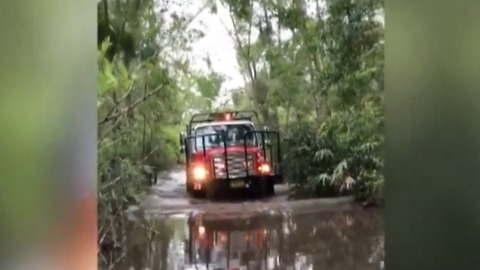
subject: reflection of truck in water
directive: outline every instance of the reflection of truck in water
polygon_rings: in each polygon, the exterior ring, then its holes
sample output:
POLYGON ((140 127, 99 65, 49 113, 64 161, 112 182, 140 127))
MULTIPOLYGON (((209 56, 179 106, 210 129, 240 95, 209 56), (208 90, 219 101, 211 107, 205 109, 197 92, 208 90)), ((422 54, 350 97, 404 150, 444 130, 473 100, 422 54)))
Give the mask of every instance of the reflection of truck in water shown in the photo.
MULTIPOLYGON (((188 220, 189 237, 185 245, 186 262, 194 269, 254 269, 261 270, 268 269, 269 245, 273 233, 267 229, 265 217, 242 219, 210 219, 203 217, 201 218, 192 218, 188 220)), ((271 217, 275 219, 281 219, 281 217, 271 217)))
POLYGON ((266 127, 262 130, 256 130, 257 113, 253 111, 229 111, 223 112, 197 114, 192 117, 185 132, 180 133, 181 151, 185 154, 186 166, 186 189, 189 194, 205 193, 209 199, 214 199, 220 194, 225 194, 234 189, 245 189, 251 191, 250 193, 256 197, 262 197, 274 194, 274 184, 282 182, 280 146, 279 132, 271 131, 266 127), (272 146, 272 138, 276 144, 272 146))

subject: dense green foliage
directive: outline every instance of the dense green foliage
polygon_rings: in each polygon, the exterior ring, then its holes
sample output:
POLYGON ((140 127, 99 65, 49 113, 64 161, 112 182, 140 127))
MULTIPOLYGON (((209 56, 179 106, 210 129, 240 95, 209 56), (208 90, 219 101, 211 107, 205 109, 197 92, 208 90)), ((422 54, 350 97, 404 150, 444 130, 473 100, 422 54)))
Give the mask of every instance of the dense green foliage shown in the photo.
MULTIPOLYGON (((225 0, 220 1, 208 0, 199 12, 210 12, 214 17, 220 8, 227 10, 234 28, 231 35, 237 50, 237 57, 245 83, 244 87, 232 90, 232 102, 224 107, 247 108, 257 110, 263 123, 281 131, 287 179, 297 192, 319 196, 327 196, 352 192, 351 185, 359 198, 367 198, 379 195, 383 184, 382 170, 383 166, 383 25, 377 20, 383 9, 382 0, 326 0, 255 0, 247 1, 225 0)), ((222 75, 212 70, 202 71, 193 69, 188 55, 192 44, 203 37, 202 31, 192 28, 191 23, 198 13, 191 15, 182 14, 184 2, 143 0, 119 1, 103 0, 98 2, 98 47, 99 81, 98 123, 99 195, 99 234, 101 243, 118 241, 116 231, 123 225, 116 218, 126 205, 136 202, 150 182, 151 176, 172 166, 179 157, 178 133, 190 111, 212 109, 224 80, 222 75)))
POLYGON ((243 72, 251 83, 244 89, 238 89, 233 98, 235 107, 254 108, 260 112, 264 121, 282 132, 284 143, 285 172, 289 181, 298 192, 319 196, 329 196, 351 192, 351 186, 355 186, 354 192, 360 199, 379 195, 383 184, 382 170, 383 120, 383 25, 379 20, 383 7, 382 0, 353 1, 349 0, 321 1, 292 0, 276 1, 225 1, 230 11, 232 22, 236 30, 233 37, 237 43, 238 57, 242 64, 243 72))
POLYGON ((128 205, 138 202, 151 183, 153 176, 177 163, 179 156, 178 134, 183 126, 183 116, 186 109, 200 109, 212 107, 213 98, 217 95, 223 80, 221 76, 213 71, 203 72, 191 68, 186 54, 190 49, 190 44, 202 36, 200 31, 188 27, 193 17, 175 13, 168 13, 168 9, 178 9, 181 5, 172 1, 163 3, 154 12, 154 0, 120 1, 103 0, 98 3, 98 63, 99 67, 98 122, 98 181, 99 235, 101 245, 114 244, 120 240, 117 231, 122 229, 121 213, 128 205))

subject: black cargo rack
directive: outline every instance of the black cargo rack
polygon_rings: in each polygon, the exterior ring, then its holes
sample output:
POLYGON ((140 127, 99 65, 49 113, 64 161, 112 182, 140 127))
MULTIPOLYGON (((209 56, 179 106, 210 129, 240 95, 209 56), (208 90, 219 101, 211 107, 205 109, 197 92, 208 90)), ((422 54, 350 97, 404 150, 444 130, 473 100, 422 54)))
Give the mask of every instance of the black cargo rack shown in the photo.
MULTIPOLYGON (((247 136, 250 134, 254 135, 257 139, 257 146, 262 148, 262 152, 263 156, 272 169, 273 175, 271 175, 280 181, 282 180, 281 157, 280 134, 276 131, 272 131, 254 130, 252 131, 247 131, 243 137, 243 141, 246 176, 252 176, 249 171, 250 169, 248 159, 247 147, 249 146, 247 142, 247 136), (272 134, 276 139, 276 143, 277 155, 273 156, 273 147, 271 146, 267 147, 266 143, 272 134), (258 140, 257 134, 260 134, 261 140, 258 140)), ((207 148, 205 148, 205 137, 210 136, 215 136, 220 137, 222 143, 219 147, 223 147, 223 154, 226 165, 225 167, 226 177, 228 179, 230 178, 227 154, 227 148, 228 146, 224 135, 220 133, 209 133, 211 134, 191 135, 184 138, 186 165, 189 166, 191 154, 195 151, 202 151, 204 160, 206 160, 206 154, 207 148), (202 138, 202 150, 197 150, 196 138, 202 138), (193 144, 190 140, 194 140, 193 144)), ((213 170, 213 177, 216 178, 215 170, 213 170)))
POLYGON ((246 120, 256 122, 258 121, 258 115, 256 111, 250 110, 238 110, 236 111, 219 111, 206 113, 202 113, 194 114, 191 118, 187 127, 188 133, 190 133, 193 124, 212 122, 215 121, 219 121, 218 116, 223 115, 229 114, 231 116, 231 120, 236 120, 234 121, 242 120, 246 120))

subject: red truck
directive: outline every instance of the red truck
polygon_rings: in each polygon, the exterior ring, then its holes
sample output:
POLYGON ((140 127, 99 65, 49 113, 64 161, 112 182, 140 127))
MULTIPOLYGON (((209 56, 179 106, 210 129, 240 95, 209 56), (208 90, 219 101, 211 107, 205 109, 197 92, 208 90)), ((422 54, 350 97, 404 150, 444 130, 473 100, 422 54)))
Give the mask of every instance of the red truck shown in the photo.
POLYGON ((255 124, 259 117, 255 111, 225 111, 199 114, 193 115, 185 131, 180 134, 181 151, 185 154, 186 174, 186 190, 190 195, 205 194, 208 199, 213 200, 217 198, 219 194, 228 194, 230 190, 243 189, 256 198, 274 195, 274 185, 283 182, 281 167, 280 137, 278 132, 269 130, 268 126, 261 130, 257 130, 255 124), (277 142, 272 145, 272 141, 277 142))

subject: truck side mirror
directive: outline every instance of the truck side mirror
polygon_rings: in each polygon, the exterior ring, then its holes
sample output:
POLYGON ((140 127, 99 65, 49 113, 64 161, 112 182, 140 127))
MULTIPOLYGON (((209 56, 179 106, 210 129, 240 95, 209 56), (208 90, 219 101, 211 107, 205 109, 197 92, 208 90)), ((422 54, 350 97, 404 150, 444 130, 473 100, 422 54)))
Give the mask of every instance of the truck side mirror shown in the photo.
POLYGON ((182 154, 185 153, 185 140, 186 136, 185 132, 182 131, 180 134, 179 138, 180 150, 180 151, 182 154))

